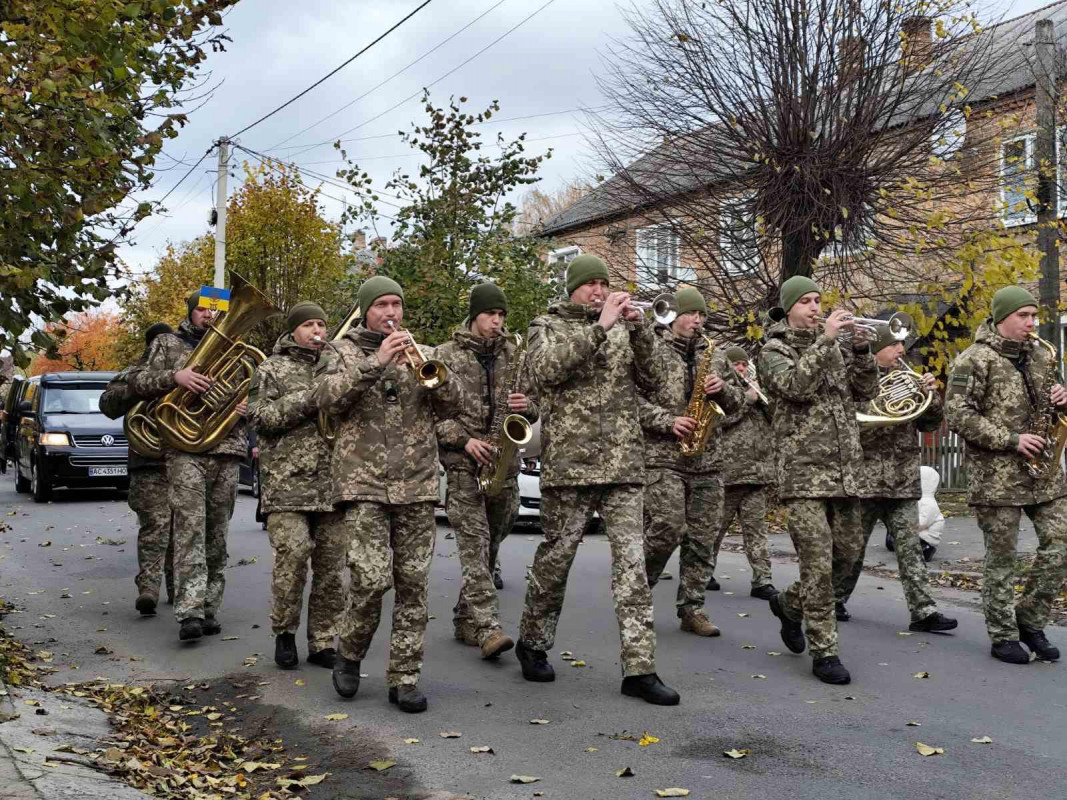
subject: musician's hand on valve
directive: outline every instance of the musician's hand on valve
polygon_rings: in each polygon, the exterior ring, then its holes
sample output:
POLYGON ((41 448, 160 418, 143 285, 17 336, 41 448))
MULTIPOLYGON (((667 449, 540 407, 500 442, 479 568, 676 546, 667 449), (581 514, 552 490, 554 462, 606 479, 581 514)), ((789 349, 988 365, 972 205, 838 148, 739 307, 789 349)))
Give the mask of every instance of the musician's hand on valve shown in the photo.
POLYGON ((382 366, 386 366, 389 362, 395 359, 405 348, 409 342, 410 334, 406 331, 396 330, 391 333, 382 341, 377 354, 378 361, 382 366))
POLYGON ((236 413, 240 416, 246 416, 248 407, 247 401, 240 401, 235 408, 236 413))
POLYGON ((1057 406, 1061 406, 1067 403, 1067 391, 1062 384, 1054 384, 1050 393, 1050 400, 1052 405, 1057 406))
POLYGON ((629 295, 624 292, 614 292, 609 294, 604 303, 599 317, 598 322, 605 331, 610 331, 622 314, 623 310, 629 299, 629 295))
POLYGON ((518 413, 526 412, 529 408, 529 400, 524 394, 518 393, 509 393, 508 398, 508 406, 510 411, 518 413))
POLYGON ((187 368, 175 372, 174 377, 175 381, 179 386, 197 394, 202 393, 210 387, 212 382, 209 378, 191 368, 187 368))
POLYGON ((1032 458, 1041 454, 1045 447, 1045 439, 1034 434, 1027 433, 1019 434, 1019 441, 1017 445, 1018 452, 1027 457, 1032 458))
POLYGON ((704 393, 710 395, 718 394, 724 387, 724 383, 721 377, 716 374, 711 374, 706 376, 704 382, 704 393))
POLYGON ((492 457, 492 447, 488 442, 470 437, 463 449, 478 463, 482 465, 487 465, 491 463, 492 457))
POLYGON ((928 391, 934 391, 937 387, 937 378, 931 373, 925 373, 921 376, 921 380, 923 388, 928 391))
POLYGON ((696 430, 698 422, 693 418, 686 416, 680 416, 675 418, 673 426, 673 432, 675 436, 681 439, 692 433, 696 430))
POLYGON ((836 339, 842 330, 854 328, 854 322, 849 311, 842 309, 836 309, 828 316, 824 325, 824 332, 827 337, 831 339, 836 339))

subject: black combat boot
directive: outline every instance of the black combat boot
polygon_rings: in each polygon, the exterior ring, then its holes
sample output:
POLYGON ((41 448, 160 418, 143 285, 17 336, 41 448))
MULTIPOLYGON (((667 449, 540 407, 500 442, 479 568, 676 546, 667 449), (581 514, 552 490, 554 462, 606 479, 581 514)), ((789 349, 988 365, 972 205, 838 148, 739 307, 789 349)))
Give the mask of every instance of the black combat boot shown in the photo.
POLYGON ((398 706, 400 710, 406 713, 420 713, 427 710, 428 704, 426 696, 420 692, 416 685, 402 685, 401 687, 389 687, 388 698, 389 702, 398 706))
POLYGON ((148 594, 140 594, 135 602, 135 608, 141 615, 148 616, 156 614, 157 602, 156 598, 148 594))
POLYGON ((283 669, 293 669, 298 665, 299 661, 297 649, 295 641, 295 634, 286 632, 276 635, 276 643, 274 660, 279 667, 283 669))
POLYGON ((515 653, 520 662, 524 679, 533 682, 552 682, 555 678, 554 668, 547 662, 547 655, 545 651, 528 648, 523 642, 519 641, 516 646, 515 653))
POLYGON ((792 621, 785 616, 780 604, 780 595, 776 594, 769 602, 771 611, 781 622, 780 635, 783 642, 792 653, 803 653, 806 643, 801 623, 792 621))
POLYGON ((360 674, 361 662, 347 659, 339 655, 333 668, 332 681, 335 689, 339 695, 345 698, 352 698, 357 694, 360 682, 360 674))
POLYGON ((828 656, 823 658, 818 659, 813 662, 813 674, 825 683, 837 685, 842 685, 850 683, 851 678, 847 669, 841 664, 840 659, 836 656, 828 656))
POLYGON ((1019 641, 1013 640, 1007 640, 993 643, 991 649, 991 655, 995 658, 1006 663, 1015 664, 1028 664, 1030 660, 1029 654, 1021 645, 1019 641))
POLYGON ((1037 659, 1044 661, 1057 661, 1060 657, 1060 651, 1048 641, 1043 630, 1030 628, 1019 625, 1020 641, 1036 655, 1037 659))
POLYGON ((330 646, 321 650, 310 653, 306 659, 308 663, 322 667, 331 669, 335 666, 337 658, 336 650, 330 646))
POLYGON ((621 693, 625 695, 642 699, 647 703, 665 706, 677 705, 680 701, 680 696, 676 691, 665 686, 656 673, 625 677, 622 682, 621 693))
POLYGON ((957 628, 958 622, 956 619, 945 616, 938 612, 934 612, 921 620, 911 622, 909 625, 909 631, 928 632, 946 632, 957 628))
POLYGON ((203 634, 202 625, 202 620, 199 618, 188 618, 181 621, 179 635, 180 640, 184 641, 193 640, 201 638, 203 634))
POLYGON ((750 592, 750 596, 763 600, 768 601, 775 595, 778 594, 778 590, 771 584, 764 584, 764 585, 752 588, 750 592))
POLYGON ((222 630, 221 624, 213 617, 208 617, 203 620, 202 627, 203 635, 210 636, 219 634, 222 630))
POLYGON ((504 587, 504 583, 502 579, 501 571, 499 565, 495 569, 493 575, 493 581, 494 585, 497 590, 502 590, 504 587))
POLYGON ((850 620, 852 615, 850 613, 843 602, 835 602, 835 617, 837 620, 842 622, 850 620))
POLYGON ((715 578, 713 574, 709 579, 709 580, 705 588, 710 591, 719 591, 721 587, 717 580, 715 578))

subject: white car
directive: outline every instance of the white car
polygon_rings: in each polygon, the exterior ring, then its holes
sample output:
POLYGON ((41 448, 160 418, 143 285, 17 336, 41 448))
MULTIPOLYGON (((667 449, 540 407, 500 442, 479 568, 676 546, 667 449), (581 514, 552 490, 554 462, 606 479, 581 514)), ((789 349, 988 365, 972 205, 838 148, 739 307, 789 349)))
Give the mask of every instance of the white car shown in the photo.
MULTIPOLYGON (((520 502, 517 523, 538 524, 540 520, 540 464, 538 459, 523 459, 518 481, 520 496, 520 502)), ((438 500, 435 509, 435 515, 439 518, 446 518, 447 484, 447 474, 444 468, 439 464, 438 500)))

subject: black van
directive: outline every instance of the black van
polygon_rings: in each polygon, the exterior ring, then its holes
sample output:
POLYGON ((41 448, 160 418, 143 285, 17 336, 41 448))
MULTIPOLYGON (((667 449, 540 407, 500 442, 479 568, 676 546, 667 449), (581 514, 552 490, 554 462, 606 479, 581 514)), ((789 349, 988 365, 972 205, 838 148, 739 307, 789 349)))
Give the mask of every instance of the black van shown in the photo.
POLYGON ((18 417, 15 451, 15 483, 17 492, 31 492, 37 502, 49 501, 54 487, 87 487, 112 486, 123 490, 128 489, 128 449, 121 419, 111 420, 99 411, 98 400, 115 372, 61 372, 30 378, 21 385, 15 413, 18 417))

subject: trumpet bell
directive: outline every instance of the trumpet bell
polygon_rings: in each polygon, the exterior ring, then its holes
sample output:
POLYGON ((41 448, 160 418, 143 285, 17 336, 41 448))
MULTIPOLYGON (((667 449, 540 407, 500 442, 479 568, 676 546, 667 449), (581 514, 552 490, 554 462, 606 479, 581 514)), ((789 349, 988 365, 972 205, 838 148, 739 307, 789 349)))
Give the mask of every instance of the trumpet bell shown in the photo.
POLYGON ((654 319, 659 325, 668 326, 678 317, 677 302, 673 294, 665 293, 656 297, 653 301, 651 306, 654 319))
POLYGON ((431 391, 435 390, 445 383, 448 378, 448 369, 442 362, 435 360, 426 360, 421 363, 415 371, 417 380, 423 388, 431 391))

